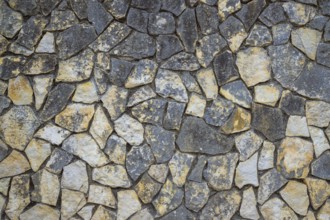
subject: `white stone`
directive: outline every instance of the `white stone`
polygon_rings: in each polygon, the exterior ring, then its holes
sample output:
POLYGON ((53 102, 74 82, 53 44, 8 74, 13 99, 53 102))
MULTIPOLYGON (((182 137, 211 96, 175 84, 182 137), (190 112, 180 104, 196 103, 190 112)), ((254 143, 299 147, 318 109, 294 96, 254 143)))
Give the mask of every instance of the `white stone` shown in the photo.
POLYGON ((46 126, 38 130, 36 134, 34 135, 35 137, 43 139, 55 145, 60 145, 71 133, 71 132, 65 129, 55 125, 53 123, 49 122, 46 126))
POLYGON ((197 79, 197 80, 203 91, 207 99, 211 99, 213 100, 217 98, 218 94, 218 87, 216 79, 213 71, 212 68, 206 68, 208 69, 203 69, 198 71, 196 75, 197 79))
POLYGON ((28 145, 25 150, 25 152, 31 165, 31 167, 34 172, 38 171, 43 162, 46 160, 51 153, 51 147, 50 143, 47 142, 39 139, 32 139, 28 145))
POLYGON ((206 100, 201 96, 195 93, 192 93, 190 97, 188 105, 185 113, 191 115, 199 117, 203 117, 206 105, 206 100))
POLYGON ((322 129, 316 127, 310 126, 309 125, 309 130, 314 147, 314 151, 317 158, 318 157, 325 151, 330 149, 330 146, 328 141, 322 129))
POLYGON ((88 202, 90 203, 94 203, 106 206, 113 208, 116 208, 116 199, 110 187, 106 187, 98 185, 93 185, 90 185, 88 197, 88 202))
POLYGON ((274 157, 275 145, 272 143, 268 141, 264 141, 263 146, 261 150, 260 155, 258 162, 258 170, 266 170, 274 167, 274 157))
POLYGON ((143 142, 144 138, 143 136, 144 134, 144 129, 141 123, 135 119, 126 114, 124 114, 114 122, 115 132, 116 130, 117 134, 127 141, 129 144, 134 145, 139 145, 143 142))
POLYGON ((239 163, 236 169, 235 182, 236 186, 240 188, 241 188, 245 185, 246 185, 250 184, 254 186, 258 186, 259 185, 258 176, 257 165, 258 157, 258 153, 256 153, 247 160, 239 163))
POLYGON ((259 219, 260 217, 256 206, 257 204, 256 198, 252 187, 249 187, 249 188, 243 191, 242 203, 241 204, 240 210, 240 214, 243 218, 252 219, 259 219))
POLYGON ((87 170, 86 168, 86 164, 82 161, 78 160, 64 167, 61 182, 61 188, 79 191, 86 193, 88 192, 88 186, 89 186, 87 170))
POLYGON ((39 43, 36 49, 36 52, 39 53, 55 53, 54 35, 52 32, 47 32, 42 38, 39 43))
POLYGON ((308 137, 310 136, 308 128, 307 123, 306 117, 292 115, 292 116, 289 117, 286 129, 286 136, 295 136, 308 137))
POLYGON ((53 76, 51 75, 45 75, 47 76, 40 75, 42 76, 37 76, 33 77, 33 83, 34 81, 33 88, 35 100, 35 106, 38 111, 42 106, 45 100, 47 95, 51 88, 53 84, 53 76))
POLYGON ((117 193, 118 199, 118 209, 117 220, 125 220, 138 211, 141 210, 142 207, 137 195, 135 191, 133 190, 122 190, 124 191, 120 191, 117 193))

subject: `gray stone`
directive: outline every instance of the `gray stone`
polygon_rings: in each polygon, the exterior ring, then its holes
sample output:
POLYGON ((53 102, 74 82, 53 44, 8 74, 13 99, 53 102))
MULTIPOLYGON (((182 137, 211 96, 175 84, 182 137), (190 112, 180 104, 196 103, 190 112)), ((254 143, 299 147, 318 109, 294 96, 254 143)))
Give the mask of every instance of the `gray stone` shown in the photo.
POLYGON ((141 60, 137 63, 136 64, 131 72, 127 78, 125 85, 126 88, 132 88, 140 86, 151 83, 154 79, 157 71, 158 65, 157 63, 151 60, 147 59, 142 59, 144 60, 141 60))
POLYGON ((204 155, 200 155, 199 157, 198 155, 198 160, 197 162, 192 169, 189 176, 188 175, 188 180, 201 183, 202 181, 203 175, 203 171, 205 166, 207 162, 207 157, 204 155))
POLYGON ((172 12, 174 15, 179 16, 184 9, 186 8, 185 1, 183 0, 162 0, 162 2, 161 9, 167 11, 172 12))
POLYGON ((32 56, 32 57, 25 65, 25 69, 24 73, 27 75, 37 75, 45 73, 48 73, 55 70, 55 66, 57 65, 57 59, 55 55, 45 54, 36 54, 32 56))
POLYGON ((214 71, 217 81, 218 85, 220 86, 235 79, 239 77, 238 72, 235 65, 233 54, 229 50, 225 50, 225 51, 215 56, 213 63, 214 71))
POLYGON ((247 30, 249 30, 255 22, 263 9, 266 5, 266 1, 264 0, 253 0, 243 5, 241 9, 236 14, 236 15, 242 22, 247 30))
POLYGON ((53 12, 52 10, 50 21, 45 30, 50 31, 55 31, 64 30, 78 23, 80 23, 79 22, 75 15, 72 11, 68 10, 63 11, 61 10, 54 10, 53 12))
POLYGON ((179 151, 177 151, 169 162, 168 164, 169 168, 172 178, 173 183, 178 186, 181 187, 185 184, 186 180, 187 177, 193 162, 195 158, 195 156, 191 154, 182 153, 179 151))
POLYGON ((151 165, 148 171, 148 173, 152 178, 161 183, 165 183, 168 174, 169 168, 167 164, 153 164, 155 165, 151 165))
POLYGON ((54 8, 59 4, 60 0, 41 0, 37 3, 39 3, 40 8, 43 15, 45 16, 49 15, 54 8))
MULTIPOLYGON (((1 161, 8 155, 9 151, 9 149, 7 145, 1 140, 0 141, 0 161, 1 161)), ((1 189, 0 190, 1 193, 1 189)), ((1 185, 1 182, 0 184, 1 185)), ((1 186, 0 187, 1 188, 1 186)))
POLYGON ((206 182, 199 182, 201 183, 189 181, 185 185, 185 204, 187 208, 196 212, 197 212, 204 207, 204 206, 207 202, 209 198, 210 190, 206 182))
POLYGON ((233 111, 230 117, 229 118, 221 128, 224 133, 229 134, 240 132, 250 129, 251 125, 251 116, 250 112, 242 108, 237 106, 233 111))
POLYGON ((108 78, 109 82, 118 86, 124 86, 126 80, 131 71, 134 66, 134 64, 130 62, 123 60, 115 58, 111 58, 111 69, 109 73, 108 74, 108 78))
POLYGON ((134 145, 140 145, 143 141, 144 132, 144 128, 142 124, 138 121, 126 114, 124 114, 114 122, 115 127, 115 131, 116 131, 118 135, 125 139, 129 144, 134 145))
POLYGON ((107 110, 112 120, 114 120, 121 116, 124 111, 125 111, 127 102, 128 92, 125 88, 114 85, 112 85, 108 87, 108 89, 103 95, 101 99, 103 105, 107 110))
POLYGON ((317 63, 324 65, 330 68, 330 62, 329 64, 330 56, 330 44, 328 43, 320 43, 318 46, 317 50, 316 59, 317 63))
POLYGON ((131 187, 132 184, 127 174, 127 172, 123 166, 119 165, 106 165, 99 168, 94 168, 92 172, 92 179, 95 181, 107 186, 109 186, 113 188, 119 188, 117 187, 123 188, 127 188, 131 187))
POLYGON ((192 54, 184 52, 179 52, 181 53, 176 54, 171 57, 160 66, 165 69, 175 70, 192 71, 196 70, 200 68, 200 66, 196 57, 192 54))
POLYGON ((330 5, 329 1, 325 0, 322 0, 319 2, 321 11, 323 15, 328 15, 329 17, 330 13, 330 5))
POLYGON ((324 39, 327 43, 328 42, 330 41, 330 21, 328 21, 324 29, 324 39))
POLYGON ((196 7, 196 15, 199 26, 201 29, 202 34, 207 35, 216 33, 218 30, 219 20, 217 12, 217 9, 214 7, 209 6, 205 4, 201 4, 196 7))
POLYGON ((159 11, 159 10, 161 6, 161 1, 159 0, 132 0, 131 5, 132 6, 138 8, 147 10, 149 12, 155 12, 159 11))
POLYGON ((174 18, 172 14, 168 12, 161 12, 157 13, 153 13, 149 14, 148 25, 148 33, 153 35, 166 34, 170 34, 174 33, 175 29, 175 22, 174 18))
POLYGON ((4 37, 5 36, 0 35, 0 55, 1 55, 7 51, 7 48, 9 44, 8 40, 4 37))
POLYGON ((260 207, 260 211, 264 219, 269 220, 276 216, 276 218, 281 219, 287 219, 298 220, 298 218, 292 209, 285 203, 280 199, 278 197, 274 197, 266 202, 265 204, 260 207))
POLYGON ((307 101, 306 104, 306 114, 308 125, 310 125, 320 127, 326 127, 329 125, 330 119, 330 103, 328 103, 320 101, 307 101), (322 111, 319 110, 322 109, 322 111))
POLYGON ((305 114, 305 103, 306 99, 297 95, 294 95, 293 93, 288 90, 287 90, 282 93, 282 95, 281 100, 279 105, 282 111, 289 115, 297 115, 304 116, 305 114))
POLYGON ((146 204, 151 203, 151 202, 156 195, 160 189, 162 185, 159 183, 155 181, 146 173, 145 173, 140 180, 135 186, 134 188, 142 202, 146 204))
POLYGON ((8 38, 13 38, 16 34, 22 27, 23 23, 23 17, 20 13, 15 11, 8 7, 5 1, 2 1, 0 4, 0 14, 2 15, 0 19, 0 34, 8 38))
POLYGON ((268 45, 272 43, 272 37, 270 32, 267 27, 262 25, 257 24, 253 26, 247 39, 246 40, 246 45, 254 46, 258 46, 262 47, 268 45))
POLYGON ((3 56, 5 57, 0 57, 0 63, 2 64, 0 67, 0 78, 3 80, 8 80, 8 79, 16 77, 18 74, 18 73, 23 72, 24 68, 24 64, 26 63, 26 58, 22 56, 3 56))
POLYGON ((130 8, 127 17, 127 25, 138 31, 142 32, 147 33, 148 24, 149 14, 144 10, 137 9, 133 8, 130 8))
POLYGON ((163 163, 169 161, 172 157, 174 153, 175 149, 175 133, 170 131, 168 131, 159 126, 147 125, 145 129, 145 138, 147 142, 151 147, 154 156, 158 164, 159 163, 163 163))
POLYGON ((114 162, 116 164, 125 165, 126 155, 126 148, 127 142, 123 139, 114 134, 108 138, 104 151, 109 157, 110 161, 114 162))
POLYGON ((315 16, 316 12, 316 8, 312 6, 294 2, 292 1, 288 2, 284 2, 282 6, 285 12, 289 18, 290 22, 297 25, 304 25, 308 22, 315 16))
POLYGON ((240 214, 243 218, 250 219, 259 219, 260 217, 256 206, 257 204, 256 197, 255 199, 255 194, 252 187, 249 187, 249 188, 243 191, 242 201, 240 209, 240 214))
POLYGON ((105 0, 103 3, 103 4, 105 7, 117 20, 125 17, 128 9, 129 7, 129 0, 105 0))
POLYGON ((73 158, 73 155, 59 148, 55 148, 50 157, 46 165, 46 169, 51 172, 58 174, 62 171, 63 167, 70 163, 73 158))
POLYGON ((166 215, 159 219, 164 220, 183 219, 195 220, 197 219, 192 212, 191 212, 183 205, 181 205, 181 206, 173 211, 172 211, 166 215))
POLYGON ((263 138, 254 132, 253 130, 249 130, 235 137, 235 145, 240 154, 240 161, 244 161, 248 159, 253 154, 257 151, 258 151, 263 142, 263 138))
POLYGON ((268 5, 265 9, 260 15, 259 18, 263 23, 269 27, 277 24, 286 20, 286 19, 283 8, 281 3, 277 2, 276 2, 268 5))
POLYGON ((102 3, 97 1, 98 0, 87 0, 87 15, 88 19, 93 25, 95 29, 97 34, 99 34, 103 32, 103 31, 113 19, 113 18, 107 11, 104 7, 102 3))
POLYGON ((274 46, 278 45, 285 44, 289 41, 290 35, 291 35, 292 25, 288 23, 279 23, 281 24, 274 25, 272 28, 273 40, 273 44, 274 46))
POLYGON ((275 145, 272 143, 268 141, 264 141, 263 146, 260 152, 260 155, 258 161, 258 170, 266 170, 274 167, 274 157, 275 145))
POLYGON ((11 100, 5 96, 0 95, 0 114, 2 114, 2 112, 10 106, 11 100))
POLYGON ((9 0, 8 3, 11 8, 22 13, 23 15, 28 16, 34 15, 38 12, 37 3, 35 0, 9 0))
POLYGON ((47 141, 55 145, 60 145, 63 141, 65 139, 71 134, 71 132, 67 130, 57 126, 50 122, 51 123, 47 123, 44 127, 39 129, 33 136, 47 141))
POLYGON ((241 2, 238 0, 225 0, 223 1, 218 1, 218 13, 220 20, 220 21, 224 21, 228 16, 237 11, 241 9, 241 2))
POLYGON ((167 102, 165 100, 159 99, 152 99, 145 101, 135 106, 131 109, 132 115, 136 118, 142 123, 160 124, 161 125, 163 120, 163 116, 167 102))
POLYGON ((195 14, 195 10, 194 9, 186 8, 182 14, 179 17, 177 21, 177 27, 176 31, 179 36, 180 37, 187 52, 194 52, 197 40, 198 40, 197 25, 195 14))
POLYGON ((202 94, 202 92, 195 78, 187 71, 185 71, 181 76, 181 78, 184 84, 188 91, 193 92, 198 94, 202 94))
POLYGON ((318 158, 311 163, 311 173, 312 175, 322 179, 329 180, 330 180, 330 172, 328 168, 330 165, 330 151, 326 151, 318 158))
POLYGON ((257 165, 258 157, 258 152, 257 152, 248 159, 246 161, 240 162, 239 163, 236 168, 235 177, 235 185, 239 188, 241 189, 243 186, 248 185, 259 186, 258 175, 257 165))
POLYGON ((320 31, 322 31, 326 24, 329 19, 327 16, 320 15, 316 15, 308 24, 308 26, 314 29, 316 29, 320 31))
POLYGON ((205 122, 211 125, 218 126, 222 126, 227 120, 230 115, 234 109, 234 105, 231 101, 224 99, 219 96, 217 99, 213 100, 213 101, 211 105, 212 106, 206 107, 204 116, 205 122))
POLYGON ((181 42, 177 36, 173 35, 161 35, 157 37, 156 56, 158 60, 164 60, 179 52, 183 50, 183 46, 182 46, 181 42))
POLYGON ((79 19, 83 19, 87 18, 87 2, 84 0, 69 0, 69 4, 79 19))
POLYGON ((86 193, 88 192, 89 184, 87 171, 86 166, 86 164, 80 160, 78 160, 64 167, 62 176, 61 181, 61 188, 79 191, 86 193))
POLYGON ((167 108, 163 123, 164 128, 168 129, 172 129, 179 130, 181 126, 181 122, 183 113, 185 109, 185 104, 183 103, 174 102, 170 101, 171 102, 168 102, 167 108))
POLYGON ((245 85, 241 80, 236 80, 238 81, 231 82, 226 84, 222 86, 220 90, 220 94, 224 96, 227 99, 243 107, 247 108, 251 108, 252 101, 252 97, 250 92, 245 85))
POLYGON ((156 97, 156 93, 154 91, 151 87, 147 85, 148 86, 143 86, 139 88, 132 94, 130 96, 127 103, 127 107, 130 107, 142 102, 150 99, 156 97))

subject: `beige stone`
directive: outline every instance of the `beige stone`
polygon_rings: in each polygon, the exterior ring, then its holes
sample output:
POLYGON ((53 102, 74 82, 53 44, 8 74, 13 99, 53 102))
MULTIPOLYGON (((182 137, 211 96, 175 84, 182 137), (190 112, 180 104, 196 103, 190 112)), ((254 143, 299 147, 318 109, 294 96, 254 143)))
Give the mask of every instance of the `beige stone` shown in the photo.
POLYGON ((187 108, 185 113, 191 115, 199 117, 203 117, 206 105, 206 100, 201 96, 195 93, 192 93, 189 100, 187 108))
POLYGON ((99 101, 99 97, 98 95, 96 86, 94 82, 92 81, 86 81, 88 82, 84 82, 77 85, 75 92, 72 98, 72 101, 77 102, 87 103, 88 104, 99 101))
POLYGON ((290 116, 287 123, 286 132, 286 136, 293 136, 308 137, 310 136, 308 128, 307 123, 306 117, 291 115, 293 116, 290 116))
POLYGON ((122 188, 129 188, 132 184, 129 178, 128 177, 126 169, 123 166, 119 165, 107 165, 102 167, 93 169, 92 174, 92 179, 97 182, 101 183, 101 184, 109 186, 113 188, 121 187, 122 188))
POLYGON ((330 195, 330 184, 325 180, 320 179, 311 177, 307 177, 309 178, 304 179, 305 184, 307 185, 309 196, 311 203, 312 206, 315 210, 319 208, 325 201, 330 195))
POLYGON ((142 207, 137 195, 135 191, 133 190, 122 190, 124 191, 120 191, 117 193, 118 201, 118 209, 117 220, 125 220, 138 211, 141 210, 142 207))
POLYGON ((272 143, 268 141, 264 141, 262 149, 261 149, 259 158, 258 163, 258 169, 260 170, 264 170, 269 169, 274 167, 274 157, 275 145, 272 143))
POLYGON ((320 220, 326 220, 330 219, 330 200, 329 198, 326 202, 321 208, 317 214, 317 219, 320 220))
POLYGON ((256 206, 257 204, 256 198, 252 187, 249 187, 249 188, 243 191, 242 202, 240 208, 240 214, 243 218, 252 219, 259 219, 260 217, 256 206))
POLYGON ((125 111, 128 94, 128 90, 124 88, 116 86, 117 85, 111 85, 101 99, 104 107, 107 109, 110 116, 112 120, 116 119, 125 111))
POLYGON ((156 165, 151 165, 148 171, 148 173, 152 178, 161 183, 164 183, 167 177, 167 176, 169 169, 167 165, 165 164, 154 164, 156 165))
POLYGON ((289 207, 280 199, 276 197, 269 200, 263 205, 261 206, 260 211, 265 220, 276 220, 283 219, 298 220, 298 218, 295 214, 293 210, 289 207))
POLYGON ((89 186, 88 203, 94 203, 106 206, 113 208, 116 208, 116 199, 110 187, 106 187, 92 184, 92 185, 89 186))
POLYGON ((260 103, 271 106, 275 106, 279 99, 281 95, 281 90, 278 86, 271 84, 266 84, 264 85, 258 85, 254 87, 254 101, 258 103, 260 103))
POLYGON ((330 119, 330 103, 325 102, 321 101, 307 101, 305 106, 306 112, 306 116, 308 125, 319 127, 326 127, 329 125, 330 119), (319 110, 323 109, 322 110, 322 111, 319 110))
POLYGON ((168 165, 171 173, 173 182, 178 186, 181 187, 185 184, 187 176, 190 170, 192 164, 195 158, 195 156, 191 154, 183 153, 177 151, 170 161, 168 165))
POLYGON ((64 189, 62 189, 61 200, 61 219, 63 220, 67 220, 69 219, 77 213, 86 203, 85 195, 81 192, 64 189))
POLYGON ((138 145, 142 143, 143 142, 144 128, 140 122, 126 114, 124 114, 114 122, 114 126, 115 130, 119 136, 120 136, 132 145, 138 145))
POLYGON ((8 89, 8 97, 12 100, 15 105, 28 105, 32 104, 33 100, 33 91, 29 81, 27 77, 23 75, 20 75, 15 78, 9 80, 8 89))
POLYGON ((37 76, 33 77, 33 83, 34 81, 33 88, 35 100, 35 106, 38 111, 42 106, 45 100, 48 93, 52 87, 53 83, 53 76, 51 75, 42 76, 37 76))
POLYGON ((222 127, 222 130, 227 134, 235 133, 244 131, 248 130, 251 126, 251 113, 248 111, 240 107, 236 107, 236 108, 233 112, 230 117, 227 121, 222 127))
POLYGON ((313 140, 314 149, 316 157, 318 157, 325 151, 330 149, 330 146, 328 141, 322 129, 317 127, 309 126, 309 131, 311 136, 312 142, 313 140))
POLYGON ((13 150, 0 164, 0 178, 6 177, 13 176, 23 173, 29 170, 30 170, 30 165, 28 161, 19 151, 13 150))
POLYGON ((58 220, 60 217, 60 211, 47 205, 41 204, 36 204, 36 205, 26 211, 20 215, 20 219, 29 220, 43 219, 52 220, 58 220))
POLYGON ((216 79, 212 68, 206 68, 208 69, 203 69, 198 71, 196 75, 197 79, 197 80, 203 91, 205 95, 208 100, 212 99, 213 100, 217 98, 218 94, 218 87, 216 79))
POLYGON ((31 165, 31 167, 34 172, 38 171, 43 162, 46 160, 51 153, 51 144, 45 141, 38 139, 32 139, 28 145, 25 150, 25 152, 31 165))

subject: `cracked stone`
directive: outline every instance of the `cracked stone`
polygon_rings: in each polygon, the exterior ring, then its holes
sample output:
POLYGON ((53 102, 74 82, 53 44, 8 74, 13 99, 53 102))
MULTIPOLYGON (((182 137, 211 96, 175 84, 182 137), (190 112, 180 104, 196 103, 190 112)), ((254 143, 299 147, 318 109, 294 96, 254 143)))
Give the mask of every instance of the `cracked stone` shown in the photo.
POLYGON ((260 15, 259 18, 263 23, 269 27, 277 24, 286 20, 285 13, 284 15, 284 10, 281 3, 277 2, 276 2, 268 5, 260 15))
POLYGON ((124 167, 120 165, 105 165, 105 166, 98 168, 94 168, 92 172, 92 179, 95 181, 107 186, 109 186, 113 188, 119 188, 117 187, 125 188, 129 188, 132 184, 124 167))
POLYGON ((235 61, 233 55, 230 50, 225 50, 225 51, 215 56, 213 63, 213 64, 215 75, 217 79, 218 85, 220 86, 226 83, 234 80, 238 78, 239 76, 238 72, 235 65, 235 61))
POLYGON ((161 125, 162 124, 164 111, 165 111, 166 101, 161 99, 152 99, 145 101, 133 107, 131 110, 132 115, 136 118, 142 123, 160 124, 161 125))
POLYGON ((234 105, 231 101, 224 99, 219 96, 217 99, 213 100, 213 101, 211 105, 212 106, 206 107, 204 117, 205 122, 211 125, 218 126, 222 126, 227 120, 230 115, 234 109, 234 105))
POLYGON ((168 129, 172 129, 179 130, 180 128, 182 117, 183 114, 185 109, 185 104, 183 103, 181 103, 169 101, 168 103, 166 112, 163 123, 164 128, 168 129))
POLYGON ((275 106, 277 102, 280 98, 282 91, 282 89, 279 84, 275 83, 269 83, 271 84, 258 85, 254 87, 254 100, 255 102, 271 106, 275 106))
POLYGON ((197 182, 190 181, 185 184, 185 204, 187 208, 196 212, 197 212, 204 207, 204 206, 207 202, 209 197, 210 191, 206 182, 201 182, 199 183, 197 182))
POLYGON ((60 211, 51 207, 47 205, 41 204, 36 204, 31 208, 26 211, 20 215, 20 218, 28 220, 40 219, 44 219, 55 220, 60 218, 60 211))
POLYGON ((46 99, 46 97, 51 89, 53 84, 53 79, 54 79, 53 75, 47 75, 45 76, 41 75, 43 76, 37 76, 33 77, 33 90, 35 101, 35 108, 38 110, 40 110, 46 99))
POLYGON ((140 180, 136 185, 135 188, 134 188, 142 202, 145 204, 151 203, 153 199, 156 195, 160 189, 162 185, 153 180, 148 174, 144 174, 140 180))
POLYGON ((265 204, 260 207, 260 211, 265 220, 278 219, 287 219, 298 220, 298 218, 292 209, 285 203, 280 199, 276 197, 274 197, 266 202, 265 204))
POLYGON ((230 134, 245 131, 251 128, 251 116, 250 112, 240 107, 236 107, 229 118, 222 127, 222 131, 226 134, 230 134))
POLYGON ((259 186, 258 176, 257 165, 258 157, 258 153, 255 153, 255 154, 245 161, 243 162, 239 162, 239 163, 236 169, 235 180, 235 185, 239 188, 241 189, 243 186, 248 185, 259 186))
POLYGON ((79 191, 85 193, 87 193, 89 188, 88 177, 86 166, 86 164, 80 160, 78 160, 64 167, 63 170, 61 181, 61 188, 79 191))
POLYGON ((214 7, 209 6, 205 4, 201 4, 196 7, 196 15, 198 23, 201 29, 202 34, 207 35, 216 33, 218 30, 219 20, 217 12, 217 9, 214 7))
POLYGON ((152 83, 155 77, 158 66, 158 64, 157 63, 153 61, 148 59, 143 59, 145 60, 140 60, 134 67, 132 71, 129 74, 126 80, 125 85, 126 88, 133 88, 151 83, 152 83))
POLYGON ((161 9, 167 11, 172 12, 175 16, 179 16, 184 9, 186 8, 185 1, 183 0, 162 0, 161 9))
POLYGON ((294 136, 309 137, 310 135, 308 130, 306 117, 298 116, 294 116, 294 115, 289 117, 286 129, 286 136, 294 136))
POLYGON ((130 96, 127 103, 127 107, 131 107, 142 102, 156 97, 156 94, 152 88, 148 85, 146 86, 139 87, 133 94, 130 95, 130 96))
POLYGON ((168 12, 160 12, 158 13, 153 13, 149 14, 148 25, 148 33, 152 34, 150 35, 166 34, 170 34, 174 33, 175 29, 175 22, 174 18, 172 14, 168 12))
POLYGON ((103 32, 103 31, 113 19, 113 18, 109 12, 105 9, 102 3, 97 1, 98 0, 88 0, 87 3, 87 16, 88 20, 92 23, 94 27, 96 32, 98 35, 103 32))
POLYGON ((158 60, 164 60, 171 57, 173 55, 183 50, 183 46, 182 46, 181 42, 177 36, 173 35, 161 35, 157 37, 156 44, 156 56, 158 60))
POLYGON ((86 203, 85 195, 81 192, 64 189, 62 189, 61 198, 61 218, 66 220, 69 219, 77 213, 86 203))
POLYGON ((330 161, 330 151, 327 151, 324 153, 318 158, 311 163, 311 173, 312 175, 322 179, 329 180, 330 180, 330 173, 329 169, 326 168, 329 167, 330 161))
POLYGON ((207 162, 207 157, 204 155, 200 155, 199 157, 198 155, 198 159, 197 163, 194 166, 190 172, 190 175, 188 176, 188 180, 201 183, 202 181, 203 171, 205 166, 207 162))
POLYGON ((272 43, 272 36, 270 32, 267 27, 262 25, 257 24, 255 25, 254 25, 250 32, 250 33, 246 41, 246 45, 253 46, 262 47, 268 45, 272 43))
POLYGON ((195 156, 190 154, 182 153, 178 151, 173 155, 173 156, 168 165, 172 176, 172 179, 173 183, 180 187, 181 187, 185 184, 187 176, 189 172, 193 162, 195 158, 195 156))
POLYGON ((0 34, 8 38, 13 38, 20 29, 22 28, 23 24, 23 17, 20 13, 13 10, 7 6, 6 1, 5 3, 4 1, 0 3, 0 14, 4 15, 0 18, 0 34))
POLYGON ((91 184, 89 187, 88 202, 89 203, 94 203, 102 205, 113 208, 116 208, 116 199, 110 187, 106 187, 98 185, 91 184))
POLYGON ((55 43, 54 34, 51 32, 46 32, 41 39, 36 49, 36 52, 39 53, 55 53, 55 43))
POLYGON ((273 41, 273 45, 275 46, 283 44, 286 44, 289 40, 291 34, 292 26, 291 24, 287 23, 279 23, 281 24, 274 25, 272 28, 273 41))
POLYGON ((151 165, 148 171, 148 173, 152 178, 161 183, 164 183, 167 177, 167 176, 169 169, 167 165, 168 164, 153 164, 155 165, 151 165))
POLYGON ((69 28, 79 23, 79 22, 75 15, 72 11, 68 10, 63 10, 65 11, 59 10, 55 10, 51 12, 51 16, 50 21, 45 30, 50 31, 55 31, 64 30, 69 28))
POLYGON ((219 16, 221 21, 224 21, 228 16, 241 9, 241 2, 238 0, 226 0, 222 1, 218 1, 218 14, 219 16))
POLYGON ((231 82, 226 84, 222 86, 220 90, 220 94, 224 96, 227 99, 243 107, 247 108, 251 108, 252 101, 252 97, 250 92, 245 85, 242 80, 236 80, 238 81, 231 82))
POLYGON ((38 2, 41 10, 42 14, 45 16, 49 15, 52 10, 59 4, 60 0, 42 0, 38 2))
POLYGON ((252 219, 259 219, 260 217, 256 206, 257 204, 256 198, 252 187, 249 187, 249 188, 243 191, 241 207, 240 208, 240 214, 243 218, 252 219))
POLYGON ((312 142, 313 140, 314 149, 316 157, 319 157, 325 151, 330 149, 330 146, 328 141, 322 129, 316 127, 310 126, 308 128, 311 136, 312 142))
POLYGON ((180 38, 187 52, 194 52, 197 41, 198 40, 197 25, 195 14, 195 10, 190 8, 186 8, 182 14, 179 17, 177 21, 177 26, 176 31, 180 38))
POLYGON ((1 66, 0 71, 0 76, 2 80, 8 80, 8 79, 16 77, 19 73, 23 72, 25 61, 26 63, 26 58, 21 56, 3 56, 5 57, 0 57, 0 62, 1 66))
POLYGON ((51 172, 58 174, 61 172, 63 167, 70 163, 73 157, 73 155, 59 148, 55 148, 51 155, 51 156, 46 165, 46 169, 51 172))
POLYGON ((263 146, 260 152, 260 155, 258 161, 258 170, 266 170, 274 167, 274 157, 275 145, 272 143, 268 141, 264 141, 263 146))
POLYGON ((27 77, 23 75, 20 75, 15 78, 10 79, 8 85, 8 96, 12 101, 15 105, 31 105, 33 101, 33 91, 29 81, 27 77))
POLYGON ((19 151, 13 150, 8 156, 1 161, 0 166, 0 178, 14 176, 18 175, 27 171, 30 170, 30 165, 28 161, 19 151))
POLYGON ((307 23, 315 16, 316 12, 316 8, 312 6, 294 2, 284 2, 282 6, 285 12, 289 18, 290 22, 297 25, 304 25, 307 23))
POLYGON ((103 4, 108 11, 117 19, 120 19, 125 17, 128 9, 129 7, 129 0, 105 0, 103 3, 103 4))
POLYGON ((103 105, 107 110, 112 120, 114 120, 121 116, 124 111, 125 111, 126 107, 127 99, 128 95, 128 91, 124 88, 114 85, 109 85, 108 89, 101 99, 103 105))
POLYGON ((43 163, 48 157, 51 153, 51 144, 45 141, 38 139, 32 139, 28 145, 25 150, 25 152, 29 161, 31 165, 31 167, 34 172, 38 171, 40 167, 43 163))
POLYGON ((127 144, 125 140, 121 138, 114 134, 108 138, 104 151, 109 157, 110 161, 111 161, 117 164, 123 165, 125 164, 126 156, 126 144, 127 144))
POLYGON ((263 138, 257 134, 252 130, 249 130, 235 137, 235 145, 240 154, 240 161, 244 161, 246 160, 259 149, 263 142, 263 138))
POLYGON ((304 183, 307 185, 309 196, 311 203, 312 207, 316 210, 322 206, 322 205, 327 199, 330 194, 330 187, 329 183, 325 180, 315 178, 311 177, 306 177, 308 178, 304 179, 304 183))
POLYGON ((118 208, 117 219, 119 220, 123 220, 127 219, 132 215, 138 211, 142 209, 141 203, 140 202, 138 196, 134 190, 122 190, 117 193, 118 201, 118 208))
POLYGON ((123 114, 122 116, 115 121, 114 122, 114 126, 115 130, 119 136, 126 140, 129 144, 134 145, 139 145, 143 142, 144 128, 140 122, 126 114, 123 114))

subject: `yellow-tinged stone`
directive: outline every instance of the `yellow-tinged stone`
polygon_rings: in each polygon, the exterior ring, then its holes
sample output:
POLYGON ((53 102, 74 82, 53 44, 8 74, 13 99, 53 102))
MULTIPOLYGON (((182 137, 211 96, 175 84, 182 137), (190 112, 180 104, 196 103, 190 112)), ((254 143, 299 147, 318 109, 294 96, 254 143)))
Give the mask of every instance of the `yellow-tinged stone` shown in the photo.
POLYGON ((317 219, 320 220, 329 220, 330 218, 330 200, 329 198, 323 206, 322 206, 317 215, 317 219))
POLYGON ((188 105, 185 113, 191 115, 199 117, 203 117, 204 116, 204 112, 206 105, 206 100, 201 96, 195 93, 192 93, 190 97, 188 105))
POLYGON ((206 68, 208 69, 203 69, 197 72, 196 76, 199 84, 201 86, 204 93, 207 99, 211 99, 213 100, 217 98, 218 94, 218 87, 216 79, 212 68, 206 68))
POLYGON ((43 140, 33 138, 28 145, 25 150, 25 152, 28 158, 31 165, 31 167, 34 172, 38 171, 39 168, 42 164, 47 158, 51 153, 51 144, 43 140))
POLYGON ((238 0, 233 0, 235 1, 229 0, 221 0, 219 1, 218 2, 218 14, 220 18, 221 21, 224 21, 227 17, 229 15, 240 9, 241 9, 241 2, 238 0))
POLYGON ((170 171, 173 178, 173 182, 178 186, 181 187, 185 184, 187 176, 189 172, 193 162, 195 158, 195 156, 191 154, 182 153, 178 151, 176 153, 169 162, 168 166, 169 166, 170 171))
POLYGON ((314 211, 309 210, 307 214, 302 220, 316 220, 315 216, 313 212, 314 211))
POLYGON ((304 181, 308 188, 309 196, 311 203, 312 207, 316 210, 319 208, 330 195, 330 184, 325 180, 320 179, 316 178, 309 177, 305 179, 304 180, 304 181))
POLYGON ((235 133, 247 130, 250 128, 251 124, 251 116, 250 112, 249 112, 244 109, 240 107, 237 107, 233 112, 230 117, 227 121, 222 127, 222 130, 227 134, 235 133))
POLYGON ((281 90, 277 86, 269 84, 265 85, 258 85, 254 87, 254 101, 260 103, 271 106, 275 106, 280 97, 281 93, 281 90))
POLYGON ((263 205, 260 207, 260 211, 265 220, 282 220, 287 219, 294 220, 298 220, 298 218, 295 214, 293 210, 289 207, 280 199, 276 197, 269 200, 263 205))
POLYGON ((32 104, 33 100, 33 91, 29 81, 26 76, 22 75, 20 75, 15 78, 9 80, 8 89, 8 97, 12 100, 15 105, 28 105, 32 104))
POLYGON ((138 211, 141 210, 142 207, 138 197, 135 191, 133 190, 122 190, 117 193, 118 201, 118 207, 117 220, 125 220, 138 211))
POLYGON ((23 173, 29 170, 30 170, 30 165, 27 159, 19 152, 15 150, 13 150, 10 155, 5 158, 0 164, 0 178, 6 177, 13 176, 23 173))
POLYGON ((86 199, 84 193, 81 192, 64 189, 62 189, 61 200, 61 219, 63 220, 67 220, 71 218, 73 216, 86 204, 86 199))
POLYGON ((72 98, 72 101, 76 102, 89 103, 87 104, 95 102, 99 100, 99 97, 97 93, 97 89, 95 84, 91 81, 86 81, 88 82, 84 82, 77 85, 74 95, 72 98))

